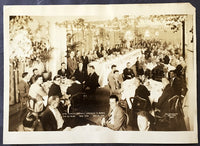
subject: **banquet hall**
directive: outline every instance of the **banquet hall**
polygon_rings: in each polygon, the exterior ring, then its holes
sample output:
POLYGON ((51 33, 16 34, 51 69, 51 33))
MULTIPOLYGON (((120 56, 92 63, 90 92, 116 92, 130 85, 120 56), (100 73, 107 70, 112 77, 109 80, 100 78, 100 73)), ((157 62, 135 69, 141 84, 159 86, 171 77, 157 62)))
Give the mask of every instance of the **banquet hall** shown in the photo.
POLYGON ((193 106, 196 102, 193 97, 195 80, 194 71, 194 53, 193 15, 159 15, 139 16, 125 15, 120 17, 106 18, 95 18, 87 16, 77 17, 51 16, 10 16, 9 21, 9 94, 9 131, 77 131, 81 129, 90 128, 97 131, 105 130, 124 131, 191 131, 194 127, 194 110, 193 106))

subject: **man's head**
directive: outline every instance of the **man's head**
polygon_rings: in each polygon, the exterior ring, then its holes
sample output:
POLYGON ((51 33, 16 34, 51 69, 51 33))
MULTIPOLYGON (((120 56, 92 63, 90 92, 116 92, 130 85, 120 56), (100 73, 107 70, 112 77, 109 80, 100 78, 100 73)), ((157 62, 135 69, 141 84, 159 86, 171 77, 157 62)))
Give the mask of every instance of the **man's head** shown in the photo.
POLYGON ((58 85, 60 84, 61 78, 59 75, 56 75, 53 80, 54 80, 54 83, 58 85))
POLYGON ((89 73, 93 74, 95 71, 95 67, 93 65, 89 65, 88 68, 88 73, 89 73))
POLYGON ((33 74, 36 75, 38 75, 38 69, 36 68, 33 69, 33 74))
POLYGON ((112 71, 116 70, 116 66, 117 67, 114 63, 111 67, 112 71))
POLYGON ((29 80, 29 77, 28 72, 24 72, 23 74, 22 72, 22 78, 26 80, 29 80))
POLYGON ((35 80, 36 83, 38 84, 42 84, 43 83, 43 79, 41 75, 36 75, 35 80))
POLYGON ((57 108, 59 104, 60 101, 58 96, 53 96, 49 97, 48 101, 48 105, 52 107, 53 108, 57 108))
POLYGON ((148 113, 144 111, 141 111, 137 113, 137 122, 139 130, 140 131, 148 131, 150 126, 150 121, 148 113))
POLYGON ((61 69, 65 69, 66 67, 66 66, 65 62, 62 62, 61 65, 61 69))
POLYGON ((118 96, 114 95, 111 95, 109 100, 110 108, 113 109, 118 105, 118 99, 119 101, 118 96))
POLYGON ((24 131, 34 131, 36 118, 33 114, 28 114, 23 121, 24 131))
POLYGON ((70 57, 73 58, 75 54, 74 51, 71 51, 70 53, 70 57))
POLYGON ((127 68, 131 68, 131 63, 129 62, 127 62, 127 68))

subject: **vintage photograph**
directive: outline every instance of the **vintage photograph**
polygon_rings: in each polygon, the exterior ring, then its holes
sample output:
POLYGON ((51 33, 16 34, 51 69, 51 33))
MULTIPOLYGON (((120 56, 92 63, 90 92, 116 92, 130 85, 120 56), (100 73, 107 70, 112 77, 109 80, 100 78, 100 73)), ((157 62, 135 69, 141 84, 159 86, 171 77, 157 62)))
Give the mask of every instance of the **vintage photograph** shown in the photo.
MULTIPOLYGON (((104 133, 110 133, 110 138, 117 133, 124 136, 128 133, 127 138, 131 138, 131 134, 135 135, 142 133, 160 135, 176 136, 177 132, 182 134, 192 134, 182 142, 197 142, 197 130, 196 51, 196 36, 195 9, 189 4, 162 4, 136 5, 132 4, 126 5, 116 5, 48 6, 4 6, 4 13, 4 70, 4 93, 4 136, 6 144, 16 142, 21 143, 27 143, 20 140, 20 136, 26 135, 27 139, 29 134, 36 136, 41 134, 45 135, 54 132, 54 137, 57 133, 66 134, 75 133, 79 134, 104 133), (19 135, 17 139, 12 140, 12 134, 19 135)), ((53 141, 46 138, 42 143, 53 141)), ((154 142, 163 142, 162 139, 154 142)), ((141 142, 146 143, 144 138, 141 142)), ((168 138, 164 137, 166 143, 168 138)), ((65 142, 61 140, 57 143, 65 142)))

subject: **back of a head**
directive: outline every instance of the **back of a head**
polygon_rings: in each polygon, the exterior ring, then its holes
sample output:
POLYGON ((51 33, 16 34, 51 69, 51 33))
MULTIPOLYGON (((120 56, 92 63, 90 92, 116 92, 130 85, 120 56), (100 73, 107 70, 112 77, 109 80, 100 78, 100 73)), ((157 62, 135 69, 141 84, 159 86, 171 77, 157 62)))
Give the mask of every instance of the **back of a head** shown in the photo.
POLYGON ((34 130, 35 126, 34 128, 34 122, 36 121, 36 117, 32 114, 28 114, 24 120, 23 121, 23 126, 27 128, 30 128, 34 130))
POLYGON ((110 99, 115 99, 117 103, 119 100, 119 99, 117 95, 112 95, 111 94, 110 99))

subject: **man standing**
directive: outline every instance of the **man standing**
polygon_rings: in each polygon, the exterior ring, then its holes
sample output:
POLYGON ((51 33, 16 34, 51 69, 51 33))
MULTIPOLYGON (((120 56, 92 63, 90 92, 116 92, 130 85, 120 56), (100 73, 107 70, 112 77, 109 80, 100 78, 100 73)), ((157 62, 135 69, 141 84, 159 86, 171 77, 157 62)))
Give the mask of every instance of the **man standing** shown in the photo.
POLYGON ((29 79, 28 72, 24 72, 22 75, 22 80, 20 81, 18 85, 18 89, 20 101, 21 106, 20 109, 20 120, 22 117, 22 113, 23 115, 22 109, 23 111, 23 106, 26 105, 26 104, 28 100, 29 87, 28 82, 29 79))
POLYGON ((111 95, 109 100, 110 108, 108 113, 106 117, 102 119, 102 123, 101 121, 102 126, 108 127, 109 128, 113 130, 119 131, 120 130, 124 130, 126 129, 126 125, 128 117, 125 116, 127 116, 121 107, 119 107, 118 102, 118 97, 115 95, 111 95))
POLYGON ((69 78, 71 78, 72 77, 74 73, 77 68, 77 64, 75 56, 74 58, 75 53, 72 51, 70 54, 70 56, 67 60, 67 68, 69 72, 69 78))

